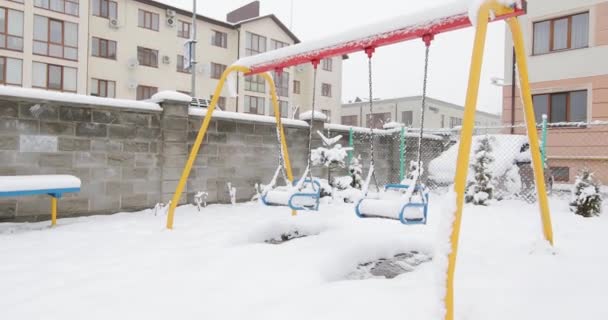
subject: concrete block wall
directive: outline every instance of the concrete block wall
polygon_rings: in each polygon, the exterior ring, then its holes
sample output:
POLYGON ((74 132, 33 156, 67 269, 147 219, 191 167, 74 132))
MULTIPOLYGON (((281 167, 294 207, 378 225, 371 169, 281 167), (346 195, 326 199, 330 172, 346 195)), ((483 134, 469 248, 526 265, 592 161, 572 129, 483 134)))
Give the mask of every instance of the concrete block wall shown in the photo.
MULTIPOLYGON (((172 197, 203 119, 189 111, 188 103, 176 101, 162 101, 158 110, 44 101, 2 96, 0 102, 0 175, 72 174, 82 179, 82 191, 76 194, 66 194, 59 202, 59 217, 135 211, 151 207, 160 202, 167 203, 172 197)), ((237 188, 237 201, 249 201, 255 193, 255 183, 268 183, 278 166, 279 147, 274 122, 223 118, 218 115, 211 121, 209 129, 195 162, 180 204, 190 202, 197 191, 209 192, 208 203, 225 203, 230 202, 227 183, 237 188)), ((13 198, 0 198, 0 221, 35 221, 50 219, 50 199, 44 196, 13 198)), ((399 167, 399 139, 397 134, 377 135, 375 142, 375 154, 378 183, 397 182, 399 167)), ((284 124, 295 178, 299 178, 307 164, 308 127, 301 123, 284 124)), ((325 130, 322 122, 313 122, 313 149, 323 144, 316 131, 324 131, 327 136, 343 135, 341 145, 348 146, 348 131, 325 130)), ((369 141, 365 133, 356 133, 355 138, 355 155, 362 154, 365 175, 369 163, 369 141)), ((425 149, 437 142, 437 152, 430 156, 436 157, 443 149, 440 141, 425 141, 425 149)), ((314 168, 313 175, 323 178, 327 177, 327 170, 314 168)), ((408 139, 408 155, 417 147, 416 139, 408 139)), ((345 169, 336 171, 333 176, 348 173, 345 169)))

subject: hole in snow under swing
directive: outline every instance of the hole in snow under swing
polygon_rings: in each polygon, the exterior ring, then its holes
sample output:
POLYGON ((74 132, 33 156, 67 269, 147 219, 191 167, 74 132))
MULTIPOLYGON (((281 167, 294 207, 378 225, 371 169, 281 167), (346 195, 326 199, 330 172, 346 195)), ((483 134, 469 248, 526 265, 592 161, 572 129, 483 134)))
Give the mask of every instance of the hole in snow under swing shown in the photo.
POLYGON ((411 252, 397 254, 393 257, 388 259, 382 258, 361 264, 357 266, 356 270, 350 273, 346 277, 347 280, 361 280, 373 278, 381 278, 392 279, 402 274, 414 271, 419 265, 431 261, 433 257, 417 251, 409 251, 411 252))
POLYGON ((312 235, 313 236, 317 234, 308 234, 302 231, 295 229, 290 231, 283 233, 278 236, 273 237, 264 241, 265 243, 272 244, 276 245, 285 243, 295 239, 298 239, 310 236, 312 235))

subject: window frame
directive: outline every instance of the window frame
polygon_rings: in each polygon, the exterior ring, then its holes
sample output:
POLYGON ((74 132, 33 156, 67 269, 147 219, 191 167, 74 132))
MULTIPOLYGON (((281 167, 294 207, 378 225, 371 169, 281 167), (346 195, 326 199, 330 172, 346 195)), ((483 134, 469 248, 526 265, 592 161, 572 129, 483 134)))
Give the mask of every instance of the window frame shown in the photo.
POLYGON ((150 99, 154 94, 158 93, 158 87, 143 85, 138 85, 136 91, 136 100, 140 101, 150 99), (144 92, 140 95, 140 90, 144 92), (148 93, 148 97, 143 97, 147 95, 148 93))
POLYGON ((249 106, 248 107, 244 112, 250 114, 265 115, 265 107, 266 99, 263 97, 254 96, 250 95, 245 95, 244 98, 244 107, 247 107, 247 102, 249 102, 249 106), (256 102, 256 112, 251 112, 251 103, 254 99, 256 102), (261 108, 259 102, 261 101, 263 102, 261 108))
POLYGON ((328 83, 322 83, 321 94, 324 97, 332 97, 332 85, 328 83))
POLYGON ((0 56, 0 60, 3 60, 4 69, 1 75, 0 80, 0 85, 15 86, 22 86, 23 84, 23 59, 16 58, 4 56, 0 56), (21 62, 21 71, 20 69, 21 77, 21 82, 19 83, 11 83, 7 82, 8 68, 8 62, 6 62, 10 59, 13 60, 17 60, 21 62))
POLYGON ((213 79, 219 80, 227 68, 227 66, 225 65, 213 62, 211 62, 210 65, 210 78, 213 79))
POLYGON ((77 17, 79 16, 80 6, 80 1, 78 0, 60 0, 63 1, 63 11, 54 10, 52 5, 51 4, 52 0, 47 0, 48 6, 49 7, 45 7, 37 5, 37 1, 33 1, 33 7, 41 9, 59 13, 77 17), (76 14, 68 13, 66 10, 68 3, 76 4, 77 9, 77 13, 76 14))
POLYGON ((43 56, 71 61, 78 61, 78 53, 79 45, 78 41, 79 29, 79 24, 68 21, 61 20, 45 16, 34 14, 34 28, 36 28, 35 21, 35 17, 38 16, 46 19, 47 27, 47 41, 37 40, 33 36, 32 40, 33 46, 35 43, 46 44, 46 54, 38 53, 32 49, 32 54, 34 55, 43 56), (77 33, 76 42, 76 46, 65 45, 66 35, 66 23, 75 25, 77 33), (51 42, 51 25, 53 22, 57 22, 61 24, 61 43, 55 42, 51 42), (60 46, 62 50, 62 55, 61 57, 50 55, 50 51, 51 45, 60 46), (65 55, 66 48, 68 48, 76 50, 76 58, 74 59, 66 58, 65 55))
POLYGON ((246 33, 245 54, 247 56, 251 56, 266 52, 268 48, 267 47, 267 38, 264 36, 255 33, 249 32, 246 33), (253 49, 252 45, 254 42, 254 38, 258 40, 256 42, 257 44, 257 48, 253 49), (263 42, 264 46, 263 51, 260 47, 261 42, 262 44, 263 42))
POLYGON ((191 68, 184 68, 185 57, 182 55, 178 54, 177 56, 176 65, 176 71, 182 73, 188 74, 192 74, 192 72, 191 68))
POLYGON ((211 44, 213 46, 223 48, 227 48, 228 33, 217 30, 212 29, 211 44), (218 38, 220 39, 218 42, 218 38))
POLYGON ((93 78, 90 79, 93 81, 97 81, 97 93, 95 96, 91 91, 90 95, 92 96, 110 98, 115 98, 116 96, 116 81, 103 79, 93 78), (111 82, 114 86, 114 95, 112 96, 108 96, 108 86, 111 82), (102 82, 103 83, 105 84, 105 89, 106 95, 104 96, 99 95, 100 90, 102 82))
POLYGON ((357 121, 359 120, 357 115, 345 115, 341 116, 341 123, 342 125, 351 126, 358 126, 359 122, 357 121))
POLYGON ((331 58, 324 58, 326 59, 322 59, 321 63, 322 65, 322 69, 325 71, 332 72, 333 70, 333 59, 331 58))
POLYGON ((11 8, 4 7, 0 7, 5 10, 4 21, 5 21, 4 28, 5 32, 0 33, 0 35, 4 35, 4 43, 0 44, 0 49, 13 51, 18 52, 24 52, 24 44, 25 22, 25 15, 24 11, 18 10, 11 8), (9 11, 14 11, 20 13, 22 17, 21 32, 21 36, 15 35, 9 33, 9 11), (8 47, 9 37, 21 39, 21 49, 13 49, 8 47))
POLYGON ((301 94, 301 82, 298 80, 293 80, 293 93, 296 94, 301 94))
MULTIPOLYGON (((533 102, 535 97, 543 96, 547 96, 547 118, 550 124, 552 121, 552 109, 553 99, 552 99, 554 95, 561 95, 565 94, 567 96, 566 101, 566 116, 565 114, 566 122, 575 122, 571 120, 572 111, 571 113, 572 103, 572 93, 586 92, 586 97, 585 112, 586 118, 583 122, 587 122, 589 119, 589 114, 588 110, 589 102, 589 89, 578 89, 580 90, 561 91, 546 93, 533 94, 532 96, 533 102)), ((586 128, 579 126, 574 126, 571 128, 586 128)), ((538 117, 543 115, 537 115, 535 109, 535 116, 538 117)), ((535 122, 540 122, 535 119, 535 122)))
POLYGON ((276 93, 278 97, 283 97, 288 98, 289 96, 289 92, 290 76, 289 72, 283 71, 279 73, 275 71, 273 74, 273 77, 275 84, 276 93))
POLYGON ((177 30, 177 35, 179 38, 190 39, 192 34, 192 23, 190 22, 185 21, 181 20, 178 20, 177 25, 178 23, 177 30), (185 26, 187 26, 187 36, 184 36, 184 31, 186 30, 185 26))
POLYGON ((138 46, 137 49, 137 56, 139 65, 144 66, 156 68, 158 68, 159 56, 159 51, 154 49, 138 46), (155 53, 156 60, 155 63, 152 63, 148 64, 146 60, 152 60, 151 58, 149 59, 145 59, 145 57, 150 57, 152 53, 155 53), (143 58, 141 60, 140 57, 140 51, 141 49, 141 54, 143 58))
POLYGON ((145 29, 154 31, 158 32, 159 31, 160 19, 160 14, 156 13, 142 9, 138 9, 138 27, 145 29), (155 22, 154 17, 156 17, 156 25, 153 23, 155 22), (143 16, 143 20, 142 22, 142 18, 143 16))
POLYGON ((391 112, 378 112, 380 113, 367 114, 366 117, 366 127, 370 129, 370 122, 374 121, 374 129, 383 129, 383 125, 389 122, 391 117, 391 112), (378 127, 376 126, 375 122, 384 122, 378 127), (379 118, 382 117, 382 119, 379 118))
POLYGON ((117 1, 107 0, 93 0, 91 6, 92 12, 92 16, 94 16, 106 19, 118 19, 118 5, 117 1), (103 8, 105 5, 106 9, 107 15, 103 15, 104 11, 103 8), (111 9, 113 4, 114 10, 111 9), (96 7, 97 4, 97 8, 96 7))
MULTIPOLYGON (((76 70, 76 76, 75 83, 78 84, 78 68, 70 67, 56 64, 37 61, 33 61, 32 63, 37 63, 46 65, 46 72, 45 87, 36 86, 32 85, 32 88, 36 88, 53 91, 65 92, 76 93, 78 88, 76 84, 76 90, 65 90, 65 80, 64 76, 65 72, 65 68, 73 69, 76 70), (51 67, 59 67, 61 70, 60 74, 61 76, 60 89, 49 88, 49 83, 50 73, 49 71, 51 67)), ((33 72, 33 67, 32 70, 33 72)))
POLYGON ((414 120, 414 112, 411 110, 404 110, 406 111, 401 111, 401 122, 406 126, 413 126, 414 120), (408 114, 409 114, 410 118, 410 123, 406 123, 405 118, 406 118, 405 115, 408 114))
POLYGON ((271 39, 271 46, 272 50, 277 50, 286 47, 291 45, 289 43, 274 39, 271 39))
POLYGON ((246 91, 258 93, 266 93, 266 81, 261 75, 257 74, 255 75, 249 76, 245 76, 244 79, 245 79, 245 83, 244 90, 246 91))
POLYGON ((576 13, 560 16, 532 22, 532 56, 537 56, 565 51, 589 48, 590 44, 589 43, 591 39, 591 16, 589 11, 584 11, 576 13), (588 37, 586 46, 574 48, 572 45, 573 22, 573 17, 587 14, 588 25, 587 23, 587 33, 588 37), (539 24, 544 23, 549 21, 549 48, 547 52, 537 53, 535 50, 535 45, 537 40, 535 36, 536 25, 539 24), (554 49, 554 42, 555 24, 558 20, 568 19, 567 42, 567 48, 559 49, 554 49))
POLYGON ((96 37, 93 36, 92 39, 91 56, 101 58, 113 60, 117 60, 117 41, 102 38, 96 37), (106 55, 100 54, 102 53, 101 46, 102 41, 106 43, 106 55), (114 49, 114 53, 113 58, 110 54, 110 44, 112 44, 113 42, 114 49), (96 55, 95 53, 93 41, 98 41, 97 48, 98 54, 96 55))

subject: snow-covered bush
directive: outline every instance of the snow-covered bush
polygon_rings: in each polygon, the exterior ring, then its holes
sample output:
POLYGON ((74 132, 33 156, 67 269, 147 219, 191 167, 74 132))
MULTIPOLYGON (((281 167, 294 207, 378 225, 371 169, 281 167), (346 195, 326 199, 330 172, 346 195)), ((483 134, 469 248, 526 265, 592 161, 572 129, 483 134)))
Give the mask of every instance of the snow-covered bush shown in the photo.
POLYGON ((585 217, 599 216, 601 212, 602 198, 600 191, 600 183, 593 178, 593 173, 586 169, 583 169, 576 178, 575 184, 572 190, 572 199, 570 203, 570 210, 576 214, 585 217))
POLYGON ((357 157, 353 157, 349 166, 349 171, 351 179, 350 187, 357 189, 361 189, 363 185, 364 182, 362 176, 362 168, 361 157, 360 155, 357 157))
POLYGON ((348 155, 348 151, 353 149, 349 147, 342 147, 342 145, 337 143, 342 137, 341 135, 331 138, 326 137, 320 132, 316 132, 322 139, 324 145, 311 151, 311 160, 313 166, 319 166, 327 168, 328 175, 327 176, 327 180, 331 182, 331 170, 338 168, 344 168, 346 164, 345 160, 348 155))
POLYGON ((473 179, 468 183, 465 201, 468 203, 473 203, 476 205, 488 205, 488 202, 493 199, 494 193, 494 189, 493 178, 490 166, 494 160, 492 153, 491 138, 486 135, 479 143, 476 148, 474 157, 470 166, 474 174, 473 179))

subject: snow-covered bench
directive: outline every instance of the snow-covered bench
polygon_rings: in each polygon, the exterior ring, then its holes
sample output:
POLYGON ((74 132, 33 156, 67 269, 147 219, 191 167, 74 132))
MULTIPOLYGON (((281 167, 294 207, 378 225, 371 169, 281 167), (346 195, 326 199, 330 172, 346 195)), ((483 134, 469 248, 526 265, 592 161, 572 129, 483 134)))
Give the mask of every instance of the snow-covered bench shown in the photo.
POLYGON ((75 176, 67 175, 32 175, 30 176, 0 176, 0 197, 15 197, 35 195, 47 195, 51 196, 51 211, 52 225, 56 225, 57 211, 57 199, 66 193, 74 193, 80 191, 81 184, 81 180, 75 176))

